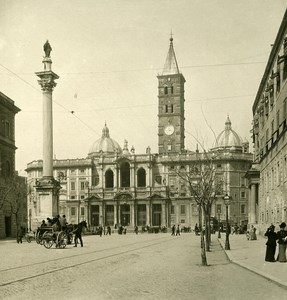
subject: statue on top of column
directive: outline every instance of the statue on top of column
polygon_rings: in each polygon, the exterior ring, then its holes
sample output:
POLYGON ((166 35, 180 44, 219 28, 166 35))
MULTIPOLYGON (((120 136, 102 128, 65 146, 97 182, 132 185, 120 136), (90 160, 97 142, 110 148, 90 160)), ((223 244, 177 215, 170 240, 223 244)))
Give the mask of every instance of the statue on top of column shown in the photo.
POLYGON ((50 54, 52 50, 52 48, 48 40, 47 40, 43 47, 45 53, 45 57, 49 58, 50 56, 50 54))

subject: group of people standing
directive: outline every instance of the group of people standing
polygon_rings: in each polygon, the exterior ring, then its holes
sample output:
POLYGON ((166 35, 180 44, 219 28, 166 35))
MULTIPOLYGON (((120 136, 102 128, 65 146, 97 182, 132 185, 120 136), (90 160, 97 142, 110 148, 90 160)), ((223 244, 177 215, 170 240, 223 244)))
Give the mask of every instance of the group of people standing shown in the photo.
POLYGON ((176 228, 176 225, 173 225, 172 227, 172 231, 171 235, 173 236, 176 235, 176 236, 180 235, 180 230, 181 232, 180 227, 179 225, 178 224, 176 228))
POLYGON ((269 262, 273 262, 277 261, 282 262, 287 262, 286 255, 287 237, 286 224, 287 223, 283 222, 279 225, 280 229, 278 232, 275 232, 275 227, 272 223, 271 225, 267 230, 265 234, 266 237, 268 238, 266 244, 266 250, 265 261, 269 262), (275 255, 277 243, 278 243, 279 247, 278 255, 276 260, 275 259, 275 255))

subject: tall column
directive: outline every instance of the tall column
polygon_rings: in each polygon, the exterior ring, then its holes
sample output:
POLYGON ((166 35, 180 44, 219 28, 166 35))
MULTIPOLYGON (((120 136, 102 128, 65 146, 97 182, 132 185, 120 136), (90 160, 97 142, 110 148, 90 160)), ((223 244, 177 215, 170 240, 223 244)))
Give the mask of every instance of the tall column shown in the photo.
POLYGON ((257 185, 253 183, 251 185, 250 205, 250 217, 249 224, 255 224, 256 220, 256 191, 257 185))
POLYGON ((114 224, 115 226, 118 222, 117 221, 117 205, 114 205, 114 224))
POLYGON ((130 226, 134 227, 135 223, 134 225, 134 203, 131 203, 130 206, 130 226))
POLYGON ((101 205, 99 205, 99 221, 100 225, 104 226, 103 221, 103 204, 101 205))
POLYGON ((150 226, 151 225, 150 222, 150 206, 149 201, 146 205, 146 225, 150 226))
POLYGON ((161 216, 162 214, 161 220, 161 224, 162 226, 166 226, 167 225, 166 222, 167 224, 166 219, 166 206, 164 202, 162 204, 162 211, 161 216))
POLYGON ((50 53, 52 49, 48 41, 44 45, 45 56, 42 61, 44 65, 44 71, 36 72, 36 75, 40 78, 38 82, 41 87, 43 94, 43 166, 43 177, 35 183, 39 201, 39 211, 34 216, 34 228, 43 219, 56 216, 59 212, 59 206, 58 208, 60 183, 54 179, 53 174, 53 118, 52 95, 53 90, 56 85, 55 79, 59 79, 59 76, 53 72, 51 67, 52 61, 50 57, 50 53))

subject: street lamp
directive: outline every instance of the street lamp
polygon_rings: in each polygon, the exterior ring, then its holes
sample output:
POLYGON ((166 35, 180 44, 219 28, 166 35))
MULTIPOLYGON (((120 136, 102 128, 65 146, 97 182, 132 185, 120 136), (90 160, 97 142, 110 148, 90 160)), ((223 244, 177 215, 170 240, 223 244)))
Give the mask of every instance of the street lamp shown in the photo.
POLYGON ((220 229, 221 231, 220 220, 220 210, 218 210, 218 238, 221 238, 221 234, 220 229))
POLYGON ((85 186, 87 189, 88 198, 87 211, 87 215, 88 227, 90 230, 90 217, 91 219, 90 212, 90 185, 88 180, 86 181, 85 182, 85 186))
POLYGON ((230 250, 230 245, 229 238, 230 230, 228 220, 228 207, 230 204, 231 197, 227 194, 223 197, 223 198, 226 208, 226 235, 225 246, 225 250, 230 250))

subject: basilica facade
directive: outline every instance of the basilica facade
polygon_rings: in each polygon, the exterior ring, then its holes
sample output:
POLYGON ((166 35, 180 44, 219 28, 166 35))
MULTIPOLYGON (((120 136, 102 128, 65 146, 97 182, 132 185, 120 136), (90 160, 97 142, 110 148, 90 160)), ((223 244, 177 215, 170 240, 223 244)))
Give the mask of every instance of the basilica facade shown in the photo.
MULTIPOLYGON (((178 170, 184 170, 188 172, 192 164, 200 159, 206 159, 206 155, 213 158, 216 174, 220 178, 224 179, 224 193, 214 203, 212 210, 212 215, 218 218, 224 219, 226 214, 223 197, 227 193, 233 200, 228 208, 230 218, 233 223, 244 224, 248 222, 248 204, 249 188, 246 181, 245 174, 252 164, 252 155, 249 151, 248 142, 242 142, 241 138, 232 128, 230 119, 227 117, 223 130, 218 136, 212 149, 201 154, 198 150, 192 151, 185 149, 184 100, 184 91, 185 79, 178 66, 173 45, 173 39, 171 38, 167 57, 162 73, 158 77, 158 153, 151 153, 149 146, 144 154, 136 154, 134 148, 129 148, 127 140, 122 147, 113 137, 106 123, 102 130, 102 136, 92 144, 85 158, 77 159, 54 160, 53 165, 54 178, 60 181, 61 188, 59 197, 58 210, 61 215, 65 214, 69 223, 77 223, 85 219, 91 227, 102 225, 143 226, 165 226, 169 227, 176 223, 186 227, 193 227, 198 221, 198 208, 191 194, 187 183, 178 176, 178 170)), ((28 196, 29 228, 36 228, 41 221, 37 216, 40 209, 36 191, 34 191, 28 196)), ((42 176, 43 164, 42 160, 31 161, 27 166, 28 183, 32 188, 42 176)))

